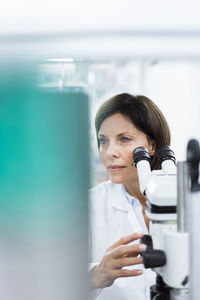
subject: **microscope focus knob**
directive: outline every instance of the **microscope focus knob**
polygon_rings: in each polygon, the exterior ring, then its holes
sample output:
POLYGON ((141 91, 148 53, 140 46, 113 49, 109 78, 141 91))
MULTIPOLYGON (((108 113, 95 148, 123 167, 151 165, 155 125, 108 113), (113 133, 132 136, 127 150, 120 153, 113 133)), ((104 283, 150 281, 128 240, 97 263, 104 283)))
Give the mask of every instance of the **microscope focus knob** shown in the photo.
POLYGON ((147 248, 145 252, 144 251, 142 255, 143 257, 143 263, 146 269, 147 268, 152 268, 164 266, 166 263, 166 256, 164 252, 165 251, 159 250, 149 249, 147 248))
POLYGON ((140 243, 142 243, 146 245, 147 247, 147 249, 152 249, 153 247, 153 243, 151 235, 146 235, 148 234, 144 235, 140 240, 140 243))

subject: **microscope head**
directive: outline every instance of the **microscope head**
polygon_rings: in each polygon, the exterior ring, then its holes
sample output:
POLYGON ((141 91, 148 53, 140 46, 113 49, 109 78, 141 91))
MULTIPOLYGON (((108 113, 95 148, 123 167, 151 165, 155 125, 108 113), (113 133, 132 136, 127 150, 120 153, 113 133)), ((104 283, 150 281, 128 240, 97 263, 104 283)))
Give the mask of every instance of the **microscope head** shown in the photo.
POLYGON ((147 149, 143 147, 139 147, 135 149, 133 153, 133 157, 134 163, 137 168, 140 186, 141 192, 145 195, 147 199, 146 204, 146 212, 148 217, 153 220, 158 221, 163 221, 176 220, 176 196, 177 198, 176 169, 175 162, 176 162, 173 151, 168 147, 170 146, 166 146, 161 149, 158 152, 159 161, 161 166, 161 170, 155 170, 151 171, 150 163, 151 159, 150 155, 147 149))

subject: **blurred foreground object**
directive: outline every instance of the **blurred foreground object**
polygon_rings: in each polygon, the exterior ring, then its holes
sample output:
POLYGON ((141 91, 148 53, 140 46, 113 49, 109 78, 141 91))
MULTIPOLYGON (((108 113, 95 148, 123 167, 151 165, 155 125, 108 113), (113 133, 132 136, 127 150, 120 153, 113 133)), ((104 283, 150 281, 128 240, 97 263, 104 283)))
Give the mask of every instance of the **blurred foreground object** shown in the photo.
POLYGON ((36 88, 34 80, 34 67, 24 68, 15 65, 10 68, 2 67, 0 73, 0 224, 0 298, 6 300, 62 300, 71 299, 76 300, 87 299, 87 203, 88 177, 88 96, 80 87, 47 88, 36 88))

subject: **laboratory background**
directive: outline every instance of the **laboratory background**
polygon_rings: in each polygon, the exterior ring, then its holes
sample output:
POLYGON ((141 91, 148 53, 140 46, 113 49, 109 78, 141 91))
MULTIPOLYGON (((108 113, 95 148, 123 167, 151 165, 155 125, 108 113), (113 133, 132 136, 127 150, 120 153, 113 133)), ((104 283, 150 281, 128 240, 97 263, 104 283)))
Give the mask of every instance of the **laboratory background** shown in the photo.
POLYGON ((177 161, 185 161, 188 140, 192 138, 200 140, 200 5, 199 1, 178 0, 122 1, 77 1, 22 1, 9 0, 1 4, 0 19, 0 133, 1 140, 0 164, 0 298, 7 300, 40 299, 56 300, 69 299, 88 299, 87 257, 88 237, 88 197, 87 192, 89 188, 107 179, 105 171, 98 154, 94 124, 95 113, 100 105, 111 96, 121 93, 142 94, 153 100, 164 114, 169 124, 172 138, 171 145, 177 161))

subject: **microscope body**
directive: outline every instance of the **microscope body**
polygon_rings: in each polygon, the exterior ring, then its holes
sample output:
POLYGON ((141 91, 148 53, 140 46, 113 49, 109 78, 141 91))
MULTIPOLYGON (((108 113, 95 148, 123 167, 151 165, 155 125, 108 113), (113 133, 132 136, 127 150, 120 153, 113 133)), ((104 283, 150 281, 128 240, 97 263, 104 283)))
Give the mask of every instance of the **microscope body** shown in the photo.
POLYGON ((179 232, 177 226, 177 168, 175 165, 175 158, 171 159, 168 155, 164 155, 164 159, 160 166, 162 166, 161 170, 157 170, 151 171, 150 164, 150 155, 148 159, 147 153, 142 157, 141 149, 146 152, 147 149, 141 147, 134 150, 134 161, 137 168, 141 192, 145 194, 146 198, 146 213, 150 220, 149 234, 150 234, 152 241, 152 245, 143 253, 144 266, 148 268, 152 268, 163 281, 168 288, 166 291, 167 296, 170 288, 170 295, 159 299, 184 300, 189 300, 188 295, 189 254, 189 236, 187 232, 179 232))
POLYGON ((173 173, 167 174, 162 170, 160 171, 152 171, 145 191, 147 199, 147 207, 146 214, 151 219, 149 231, 151 236, 152 236, 153 248, 164 251, 166 255, 166 265, 156 268, 155 269, 156 273, 160 274, 167 285, 171 287, 181 289, 187 286, 187 277, 189 273, 189 252, 188 248, 189 242, 189 237, 188 233, 177 231, 177 215, 176 211, 177 193, 176 168, 174 165, 173 173))

